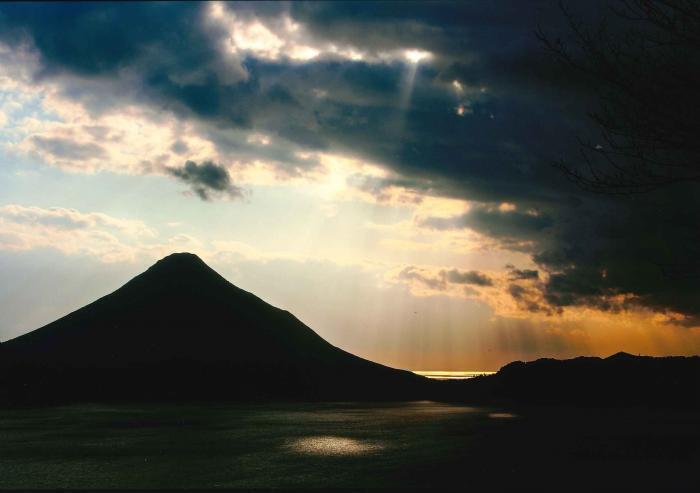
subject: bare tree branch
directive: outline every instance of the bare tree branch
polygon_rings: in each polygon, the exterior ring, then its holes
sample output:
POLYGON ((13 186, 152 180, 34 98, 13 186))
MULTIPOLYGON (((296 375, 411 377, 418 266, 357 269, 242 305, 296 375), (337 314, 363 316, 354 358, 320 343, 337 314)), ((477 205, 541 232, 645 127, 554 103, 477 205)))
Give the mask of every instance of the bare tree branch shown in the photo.
POLYGON ((588 115, 601 132, 600 143, 580 141, 581 160, 563 160, 555 164, 568 178, 585 189, 601 193, 619 194, 642 193, 681 183, 700 183, 700 20, 700 0, 616 0, 610 7, 611 18, 601 20, 596 26, 584 26, 563 2, 560 6, 571 36, 570 41, 549 37, 540 27, 535 34, 548 51, 564 66, 589 81, 599 97, 600 107, 588 115))

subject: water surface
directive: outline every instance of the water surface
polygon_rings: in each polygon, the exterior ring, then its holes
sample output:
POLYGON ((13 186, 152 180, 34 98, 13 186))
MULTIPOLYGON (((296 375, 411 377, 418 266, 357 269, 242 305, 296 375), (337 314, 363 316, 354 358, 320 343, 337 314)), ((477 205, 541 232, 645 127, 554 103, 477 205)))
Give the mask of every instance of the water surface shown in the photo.
POLYGON ((684 486, 698 480, 694 472, 700 465, 700 428, 697 413, 641 410, 499 409, 427 402, 369 403, 340 403, 229 405, 123 405, 119 406, 87 405, 25 410, 0 410, 0 488, 164 488, 452 486, 508 487, 527 481, 560 486, 578 476, 577 485, 593 486, 605 478, 606 484, 668 485, 669 480, 684 486))
POLYGON ((472 378, 479 376, 483 376, 492 375, 496 373, 492 371, 448 371, 442 370, 432 371, 416 370, 412 372, 431 379, 446 380, 460 380, 472 378))

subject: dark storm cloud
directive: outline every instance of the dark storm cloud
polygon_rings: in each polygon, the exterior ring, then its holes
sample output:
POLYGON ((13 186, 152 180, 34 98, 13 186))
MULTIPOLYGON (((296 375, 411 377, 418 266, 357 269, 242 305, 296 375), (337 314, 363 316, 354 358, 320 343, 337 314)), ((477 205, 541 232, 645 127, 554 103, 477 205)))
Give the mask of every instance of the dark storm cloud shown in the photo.
MULTIPOLYGON (((523 142, 542 140, 529 123, 532 118, 547 119, 552 108, 542 104, 524 106, 507 94, 498 95, 498 87, 490 87, 486 97, 472 91, 467 95, 472 113, 465 119, 454 112, 461 99, 450 87, 456 66, 467 66, 481 74, 476 84, 490 85, 489 75, 474 64, 474 56, 491 46, 492 32, 484 22, 497 23, 507 18, 494 9, 487 15, 475 5, 445 5, 436 9, 406 5, 393 21, 390 14, 399 6, 376 5, 384 28, 381 35, 372 34, 374 8, 342 5, 324 7, 321 19, 342 18, 351 11, 347 43, 360 49, 379 51, 411 47, 433 50, 435 63, 419 66, 407 107, 402 107, 401 96, 411 69, 401 60, 385 64, 322 59, 314 63, 267 62, 250 57, 240 60, 222 56, 220 46, 223 34, 202 21, 206 6, 197 4, 138 4, 134 6, 72 4, 67 8, 29 4, 2 6, 4 39, 28 37, 42 55, 41 77, 67 72, 97 78, 129 76, 127 83, 141 85, 133 90, 109 88, 105 97, 95 98, 89 95, 102 89, 94 86, 65 88, 68 92, 95 105, 120 103, 114 93, 139 98, 185 116, 194 116, 220 127, 262 130, 306 149, 348 152, 388 165, 405 174, 438 179, 443 194, 462 195, 467 191, 475 200, 504 200, 515 196, 553 200, 552 194, 540 187, 514 186, 514 180, 531 182, 536 163, 513 137, 523 142)), ((314 6, 293 5, 292 9, 317 37, 309 41, 327 42, 337 40, 318 28, 314 6)), ((531 38, 531 25, 509 21, 505 27, 489 26, 511 38, 531 38)), ((235 4, 231 8, 255 12, 256 6, 235 4)), ((256 14, 263 19, 272 12, 262 11, 256 14)))
POLYGON ((39 75, 44 76, 66 71, 86 76, 113 74, 117 71, 145 60, 160 67, 168 66, 175 75, 183 76, 195 72, 219 57, 211 48, 215 33, 204 33, 197 25, 203 5, 192 3, 134 3, 128 6, 112 3, 92 4, 94 3, 64 3, 4 4, 0 13, 0 23, 5 41, 30 41, 42 55, 43 69, 39 75))
POLYGON ((626 198, 626 207, 609 208, 605 204, 583 207, 571 214, 558 226, 557 241, 541 249, 534 257, 535 262, 552 273, 544 288, 547 299, 555 306, 588 305, 606 309, 622 309, 635 303, 660 311, 672 310, 695 318, 700 312, 697 301, 700 297, 699 279, 693 266, 697 266, 699 233, 697 227, 699 223, 700 198, 692 187, 679 188, 652 195, 626 198), (609 298, 626 293, 633 294, 633 299, 617 303, 609 298))
POLYGON ((199 164, 188 160, 182 168, 166 168, 166 171, 189 185, 193 191, 203 200, 210 200, 213 194, 225 194, 234 198, 239 198, 243 196, 243 190, 232 184, 228 172, 225 168, 210 161, 206 161, 199 164))
MULTIPOLYGON (((700 286, 697 278, 665 275, 665 266, 692 260, 697 248, 698 200, 692 191, 655 194, 644 200, 590 196, 570 185, 549 164, 576 151, 577 136, 594 136, 586 122, 592 95, 580 78, 568 77, 544 52, 533 34, 538 25, 557 35, 565 30, 563 18, 554 1, 528 2, 502 0, 497 2, 407 3, 226 3, 241 18, 274 22, 287 13, 308 32, 307 43, 320 46, 332 43, 372 54, 408 49, 430 50, 434 57, 413 69, 404 60, 350 61, 323 55, 305 63, 222 53, 226 32, 204 21, 205 3, 82 4, 0 4, 0 40, 14 47, 26 42, 40 54, 40 70, 33 76, 58 81, 63 95, 81 101, 91 111, 137 103, 164 110, 196 122, 221 151, 241 159, 258 155, 270 160, 291 176, 318 164, 300 157, 298 151, 329 151, 347 154, 389 167, 398 178, 382 180, 356 177, 352 185, 380 197, 391 186, 478 202, 468 213, 450 218, 423 218, 421 225, 435 229, 470 228, 497 239, 503 247, 530 253, 547 279, 537 285, 552 310, 579 304, 613 309, 610 298, 627 293, 638 303, 656 310, 674 310, 692 317, 700 315, 700 286), (254 146, 240 136, 250 130, 272 136, 271 146, 254 146), (497 208, 502 201, 518 205, 516 211, 497 208), (460 117, 455 108, 461 104, 470 111, 460 117), (458 79, 462 92, 451 84, 458 79)), ((230 193, 227 171, 210 162, 171 171, 205 199, 211 192, 230 193)), ((46 152, 90 156, 99 151, 63 142, 38 142, 46 152)), ((447 277, 429 278, 414 268, 402 276, 444 287, 447 277)), ((577 15, 588 18, 601 9, 589 2, 575 4, 577 15)), ((537 271, 511 271, 512 281, 537 281, 537 271)), ((187 158, 187 148, 178 146, 172 150, 187 158)), ((512 288, 511 296, 523 298, 520 288, 512 288)), ((535 308, 534 295, 526 298, 530 310, 535 308)))
POLYGON ((549 216, 535 211, 523 212, 512 210, 502 210, 496 207, 475 205, 466 213, 450 217, 429 217, 423 218, 418 221, 419 226, 440 230, 469 228, 497 239, 508 239, 531 240, 541 238, 547 229, 552 227, 554 223, 553 219, 549 216))

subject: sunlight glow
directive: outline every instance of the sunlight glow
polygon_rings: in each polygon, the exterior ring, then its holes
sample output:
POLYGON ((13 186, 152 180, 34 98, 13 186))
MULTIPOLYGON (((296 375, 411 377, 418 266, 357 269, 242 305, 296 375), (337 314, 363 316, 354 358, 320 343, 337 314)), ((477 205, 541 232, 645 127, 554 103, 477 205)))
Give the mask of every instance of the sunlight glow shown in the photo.
POLYGON ((406 50, 404 53, 405 58, 412 64, 417 64, 424 60, 428 59, 433 56, 429 51, 417 50, 413 49, 411 50, 406 50))
POLYGON ((301 438, 293 441, 289 447, 293 450, 298 453, 309 455, 331 456, 344 455, 360 455, 375 452, 384 448, 383 444, 349 438, 333 436, 317 436, 301 438))
POLYGON ((410 64, 415 65, 432 57, 430 52, 414 49, 373 52, 359 49, 352 44, 340 45, 335 43, 321 42, 311 34, 305 26, 286 14, 278 20, 250 15, 244 12, 239 12, 235 7, 227 6, 220 2, 215 2, 210 4, 206 21, 211 23, 218 28, 223 28, 227 34, 223 49, 233 55, 245 56, 250 55, 268 60, 277 61, 283 59, 304 63, 319 57, 326 57, 354 61, 365 61, 371 63, 388 63, 403 59, 407 60, 410 64))
POLYGON ((490 375, 496 372, 480 371, 419 371, 417 370, 412 372, 414 373, 429 378, 439 380, 459 380, 473 378, 479 376, 490 375))

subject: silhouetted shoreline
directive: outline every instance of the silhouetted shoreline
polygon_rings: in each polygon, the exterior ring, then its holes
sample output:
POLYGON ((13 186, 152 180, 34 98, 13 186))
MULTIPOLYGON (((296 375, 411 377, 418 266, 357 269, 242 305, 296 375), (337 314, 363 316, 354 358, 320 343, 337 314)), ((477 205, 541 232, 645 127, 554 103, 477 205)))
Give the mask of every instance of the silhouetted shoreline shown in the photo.
POLYGON ((626 353, 618 353, 607 358, 581 357, 565 360, 543 359, 527 362, 512 362, 500 369, 496 374, 459 381, 440 382, 444 388, 444 399, 482 404, 491 403, 509 403, 543 405, 610 406, 651 406, 683 407, 700 405, 700 356, 684 357, 680 356, 666 357, 634 356, 626 353))

